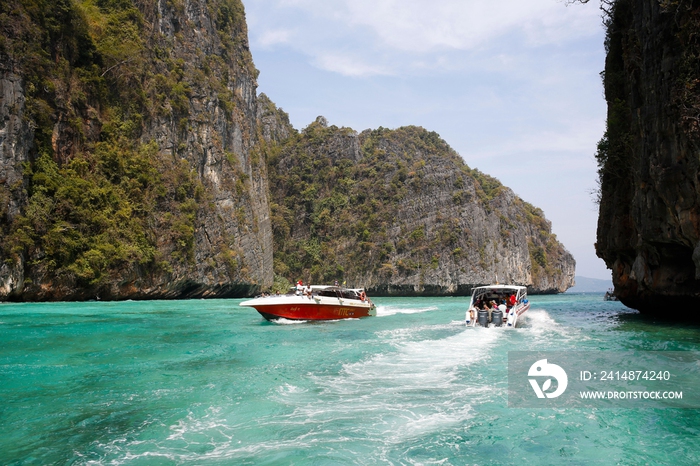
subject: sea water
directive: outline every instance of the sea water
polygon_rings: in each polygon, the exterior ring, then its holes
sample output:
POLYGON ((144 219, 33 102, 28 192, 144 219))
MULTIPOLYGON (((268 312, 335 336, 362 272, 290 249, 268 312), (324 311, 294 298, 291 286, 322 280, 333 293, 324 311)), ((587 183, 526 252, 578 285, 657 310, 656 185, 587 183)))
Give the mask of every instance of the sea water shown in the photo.
POLYGON ((18 304, 0 304, 0 464, 34 465, 55 464, 100 465, 311 465, 668 464, 700 465, 700 409, 526 409, 508 407, 508 351, 700 351, 700 327, 652 321, 616 302, 605 302, 600 293, 531 297, 532 307, 518 329, 464 327, 468 297, 440 298, 376 298, 377 317, 327 322, 267 322, 252 308, 239 307, 240 300, 211 300, 18 304))

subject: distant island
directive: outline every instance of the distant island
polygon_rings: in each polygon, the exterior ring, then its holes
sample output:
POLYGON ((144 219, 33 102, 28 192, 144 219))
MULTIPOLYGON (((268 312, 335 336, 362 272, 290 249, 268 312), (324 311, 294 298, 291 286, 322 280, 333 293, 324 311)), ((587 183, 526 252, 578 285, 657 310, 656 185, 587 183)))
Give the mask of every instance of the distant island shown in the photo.
POLYGON ((582 293, 597 292, 604 293, 612 288, 613 284, 611 279, 598 279, 579 276, 575 276, 575 285, 567 290, 566 293, 582 293))

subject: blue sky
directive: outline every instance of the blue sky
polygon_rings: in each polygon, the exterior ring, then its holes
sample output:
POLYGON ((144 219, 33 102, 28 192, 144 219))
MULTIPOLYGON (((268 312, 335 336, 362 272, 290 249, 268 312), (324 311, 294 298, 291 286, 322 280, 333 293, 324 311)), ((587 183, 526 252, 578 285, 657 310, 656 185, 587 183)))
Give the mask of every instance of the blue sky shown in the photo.
POLYGON ((577 259, 577 275, 608 280, 611 275, 594 251, 597 214, 593 193, 596 187, 595 148, 605 129, 606 106, 599 73, 604 68, 604 32, 598 3, 568 5, 562 0, 245 0, 251 50, 256 67, 260 70, 258 92, 264 92, 289 115, 293 125, 300 130, 323 114, 331 124, 362 130, 369 128, 417 125, 436 132, 473 167, 495 177, 527 201, 544 210, 558 238, 577 259))

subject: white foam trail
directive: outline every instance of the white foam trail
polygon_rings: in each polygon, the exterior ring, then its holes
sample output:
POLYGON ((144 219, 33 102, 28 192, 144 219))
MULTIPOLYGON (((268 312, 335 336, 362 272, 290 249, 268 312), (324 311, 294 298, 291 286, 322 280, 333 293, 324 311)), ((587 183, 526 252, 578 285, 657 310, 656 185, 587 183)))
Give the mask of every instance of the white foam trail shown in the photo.
POLYGON ((391 306, 377 306, 377 315, 378 317, 394 315, 399 314, 412 314, 421 313, 425 312, 438 310, 438 307, 434 306, 427 307, 423 308, 403 308, 391 306))
POLYGON ((278 318, 271 321, 272 323, 280 325, 292 325, 303 324, 309 322, 306 320, 294 320, 282 318, 278 318))
POLYGON ((480 331, 467 331, 444 338, 435 340, 405 341, 411 335, 427 329, 427 326, 409 329, 403 329, 389 333, 400 350, 396 353, 379 354, 369 360, 345 365, 341 375, 344 379, 350 377, 354 382, 373 384, 374 379, 387 377, 393 379, 396 383, 411 382, 415 385, 415 378, 435 378, 425 385, 427 389, 441 379, 445 381, 452 380, 452 372, 461 366, 467 366, 473 363, 475 359, 484 356, 484 352, 499 338, 499 332, 490 332, 486 329, 474 329, 480 331), (394 370, 386 371, 387 367, 394 370))
POLYGON ((382 333, 397 347, 397 351, 375 355, 367 360, 345 365, 339 374, 332 376, 309 375, 319 390, 302 393, 284 388, 278 392, 282 401, 294 407, 294 412, 279 422, 296 424, 307 423, 318 426, 331 425, 343 419, 366 418, 365 428, 370 430, 369 435, 393 444, 463 422, 471 416, 471 404, 487 396, 492 396, 493 386, 486 386, 476 377, 465 380, 464 371, 474 364, 483 364, 490 359, 490 350, 505 333, 488 329, 470 329, 442 339, 410 341, 411 334, 421 329, 408 332, 402 330, 382 333))
POLYGON ((305 393, 309 391, 300 387, 286 383, 282 386, 278 387, 278 390, 279 394, 284 395, 288 395, 300 393, 305 393))
POLYGON ((269 394, 275 401, 289 407, 257 418, 253 427, 245 416, 239 421, 232 407, 212 407, 199 414, 191 413, 170 426, 170 435, 164 440, 133 441, 122 438, 102 447, 113 459, 109 464, 122 464, 161 459, 178 463, 200 463, 207 460, 238 460, 276 452, 295 451, 311 448, 332 438, 339 451, 346 442, 351 450, 358 441, 372 445, 379 456, 403 443, 465 423, 473 417, 472 405, 494 399, 493 389, 506 389, 481 380, 479 365, 492 363, 499 340, 510 333, 499 329, 469 328, 455 334, 455 325, 449 323, 377 332, 377 337, 390 343, 395 350, 373 355, 362 361, 345 364, 339 372, 329 375, 310 373, 302 386, 282 382, 269 394), (251 429, 267 432, 286 432, 272 441, 252 441, 248 436, 251 429), (443 338, 427 339, 420 335, 441 333, 449 335, 443 338))
MULTIPOLYGON (((207 432, 213 429, 219 431, 231 428, 220 419, 221 407, 216 408, 210 408, 207 413, 203 418, 197 418, 190 413, 185 419, 179 421, 174 425, 170 427, 172 433, 166 440, 184 440, 186 436, 194 432, 207 432)), ((226 434, 225 437, 230 439, 231 435, 226 434)))
MULTIPOLYGON (((527 338, 526 345, 536 345, 538 349, 544 349, 540 346, 545 342, 549 341, 559 343, 563 340, 565 342, 573 340, 579 341, 591 339, 590 337, 577 328, 564 326, 555 321, 546 310, 540 309, 531 309, 520 318, 526 318, 518 322, 517 332, 527 334, 527 338)), ((529 350, 534 348, 525 347, 521 350, 529 350)))

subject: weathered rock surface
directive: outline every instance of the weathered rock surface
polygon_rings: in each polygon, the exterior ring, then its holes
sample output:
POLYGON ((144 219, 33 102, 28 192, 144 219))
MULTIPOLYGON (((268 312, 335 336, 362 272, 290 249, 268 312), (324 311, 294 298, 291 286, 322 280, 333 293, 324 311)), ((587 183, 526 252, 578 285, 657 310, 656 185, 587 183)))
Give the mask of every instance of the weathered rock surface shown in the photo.
POLYGON ((573 285, 575 261, 551 232, 551 226, 540 210, 523 201, 496 180, 466 166, 461 158, 436 134, 417 127, 369 130, 358 133, 348 128, 329 127, 324 117, 320 118, 287 142, 279 155, 269 160, 277 272, 292 279, 331 283, 336 279, 367 288, 372 295, 465 295, 475 286, 497 282, 527 285, 532 293, 561 293, 573 285))
POLYGON ((58 38, 42 30, 43 12, 26 12, 17 1, 13 13, 3 17, 3 30, 7 38, 0 53, 0 197, 4 237, 19 238, 17 216, 27 210, 27 195, 36 191, 31 179, 24 176, 24 164, 34 164, 40 156, 35 142, 41 138, 40 130, 51 131, 52 158, 63 167, 76 157, 91 156, 97 144, 126 116, 113 114, 131 112, 129 124, 140 123, 131 133, 141 146, 157 147, 154 163, 159 169, 161 185, 169 180, 176 192, 179 177, 194 187, 175 200, 172 193, 161 193, 151 220, 145 220, 148 245, 142 246, 153 258, 100 270, 97 264, 85 273, 86 252, 74 247, 76 257, 64 257, 65 264, 47 264, 51 245, 41 236, 0 252, 0 300, 128 299, 245 296, 272 285, 272 245, 266 167, 257 145, 260 141, 255 69, 249 53, 243 7, 239 0, 189 0, 183 3, 140 1, 119 6, 105 5, 103 10, 81 10, 71 1, 46 11, 45 16, 64 14, 56 20, 66 28, 58 38), (17 51, 41 40, 46 42, 46 54, 62 66, 46 70, 44 89, 34 90, 32 60, 17 51), (130 44, 106 44, 104 34, 113 18, 121 19, 117 27, 130 44), (33 102, 39 102, 47 115, 48 129, 25 109, 29 86, 33 102), (122 90, 134 88, 133 103, 110 103, 109 87, 117 101, 122 90), (86 34, 88 16, 102 28, 86 34), (92 73, 94 84, 77 84, 87 73, 92 73), (83 52, 72 50, 74 43, 82 44, 83 52))
MULTIPOLYGON (((596 251, 612 271, 615 293, 624 304, 646 313, 671 316, 673 309, 695 309, 700 305, 700 40, 697 33, 700 28, 700 2, 660 2, 656 0, 618 0, 613 4, 608 26, 605 89, 608 106, 608 128, 598 152, 601 181, 600 210, 596 251)), ((678 312, 675 317, 689 316, 687 312, 678 312)))
MULTIPOLYGON (((24 117, 25 99, 21 84, 21 78, 10 69, 0 66, 0 218, 3 224, 0 230, 0 234, 6 234, 9 226, 26 203, 26 194, 24 189, 23 170, 22 164, 27 160, 26 155, 32 146, 33 134, 29 123, 24 117)), ((0 265, 0 298, 13 290, 21 288, 24 281, 24 259, 23 255, 18 262, 10 263, 3 261, 0 265)))
POLYGON ((496 180, 471 168, 435 134, 416 127, 358 132, 329 126, 323 117, 300 133, 290 126, 288 117, 265 96, 256 96, 256 72, 250 54, 241 0, 188 0, 184 2, 78 2, 62 0, 47 3, 45 10, 27 8, 22 0, 8 0, 0 16, 0 300, 159 299, 248 296, 273 285, 274 271, 290 280, 303 277, 319 283, 342 279, 380 295, 436 295, 467 294, 472 286, 497 281, 529 285, 531 292, 562 292, 573 284, 574 260, 554 236, 541 211, 523 201, 496 180))

